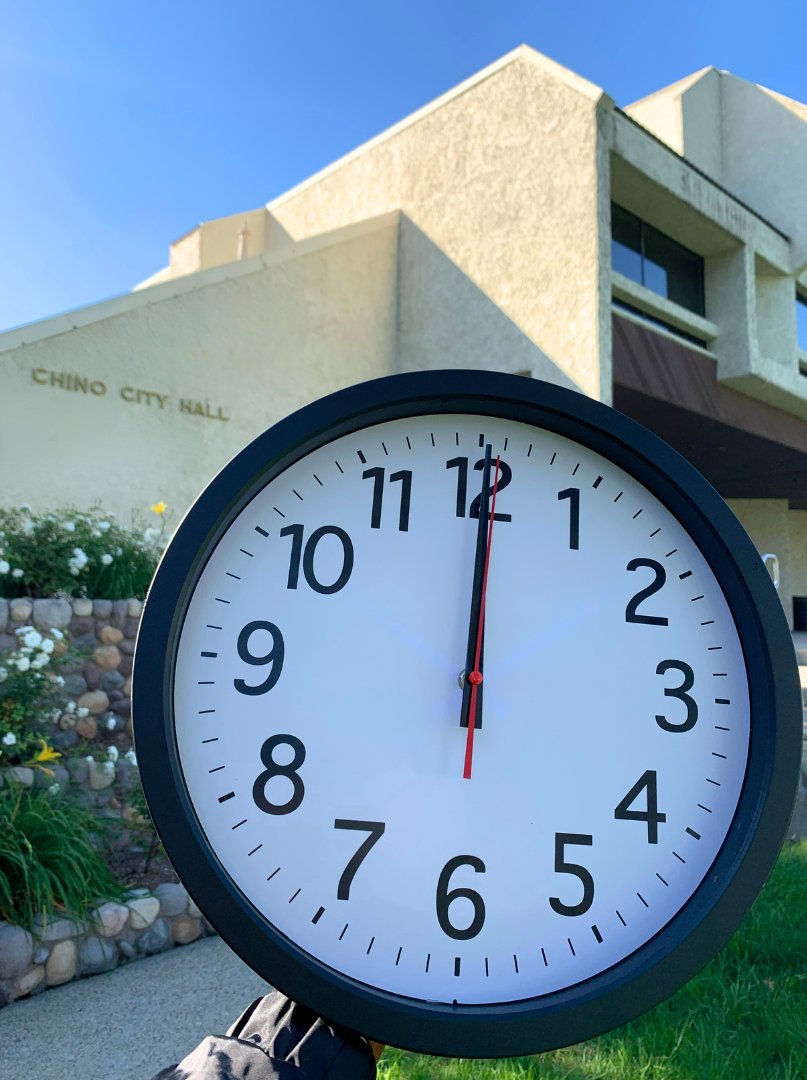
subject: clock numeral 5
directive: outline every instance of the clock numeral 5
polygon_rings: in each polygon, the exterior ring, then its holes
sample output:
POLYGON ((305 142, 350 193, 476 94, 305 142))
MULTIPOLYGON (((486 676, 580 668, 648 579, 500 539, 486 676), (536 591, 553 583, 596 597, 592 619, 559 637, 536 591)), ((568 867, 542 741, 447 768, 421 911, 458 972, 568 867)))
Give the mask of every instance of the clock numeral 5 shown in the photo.
MULTIPOLYGON (((468 472, 469 459, 465 457, 456 457, 446 462, 446 469, 457 468, 457 484, 456 517, 466 517, 465 509, 467 498, 468 472)), ((499 476, 497 485, 497 495, 510 484, 512 477, 512 470, 506 462, 499 459, 499 476)), ((480 515, 481 492, 472 499, 468 513, 468 517, 478 519, 480 515)), ((507 513, 501 513, 497 511, 493 517, 498 521, 511 521, 511 515, 507 513)), ((483 457, 475 463, 474 470, 483 471, 485 462, 483 457)), ((493 487, 493 479, 491 479, 488 492, 489 497, 492 497, 493 487)))
POLYGON ((583 897, 577 904, 567 904, 557 897, 549 897, 549 904, 556 913, 566 916, 578 916, 586 913, 592 905, 594 898, 594 881, 590 871, 580 864, 565 861, 565 849, 567 845, 591 846, 593 842, 592 835, 555 833, 555 871, 577 877, 583 886, 583 897))
POLYGON ((277 734, 269 737, 263 744, 260 753, 261 760, 266 768, 256 779, 253 786, 253 799, 257 807, 265 813, 275 815, 286 815, 296 810, 303 801, 305 790, 304 783, 298 772, 306 757, 306 750, 302 741, 294 735, 286 734, 277 734), (267 796, 266 788, 270 780, 277 776, 284 777, 292 783, 292 794, 285 803, 273 803, 267 796), (286 764, 280 764, 275 761, 273 755, 276 747, 284 744, 292 748, 293 754, 292 760, 286 764))
POLYGON ((337 898, 344 901, 349 899, 351 885, 358 869, 375 844, 385 832, 385 823, 381 822, 344 819, 335 819, 333 828, 340 829, 366 831, 370 834, 360 845, 348 862, 339 880, 337 891, 337 898))
POLYGON ((263 683, 249 684, 242 678, 233 679, 235 689, 244 695, 253 696, 264 694, 273 688, 281 675, 284 659, 284 640, 281 632, 275 624, 267 621, 256 620, 246 624, 240 631, 237 641, 237 651, 241 661, 254 666, 263 666, 271 663, 272 667, 263 683), (266 654, 254 654, 250 649, 250 642, 252 635, 261 631, 266 631, 272 636, 272 646, 266 654))
POLYGON ((638 606, 662 588, 666 582, 666 573, 663 566, 656 561, 648 558, 637 558, 631 560, 625 568, 629 571, 635 571, 641 568, 651 569, 654 573, 654 579, 649 585, 635 594, 626 606, 625 618, 626 622, 666 626, 669 622, 667 617, 638 613, 638 606))
POLYGON ((322 526, 313 531, 303 547, 304 525, 296 524, 280 529, 280 537, 292 536, 292 544, 287 589, 297 589, 298 585, 301 561, 304 579, 311 589, 321 594, 330 594, 340 591, 346 584, 351 576, 354 560, 354 549, 349 535, 340 527, 332 525, 322 526), (335 536, 342 546, 342 567, 334 581, 329 584, 322 583, 316 576, 314 562, 317 547, 325 536, 335 536))
POLYGON ((666 814, 658 812, 657 773, 653 770, 646 770, 616 807, 614 813, 614 819, 642 821, 647 823, 647 842, 651 844, 658 844, 658 824, 666 821, 666 814), (646 810, 632 810, 628 808, 639 796, 646 789, 646 810))
POLYGON ((448 889, 450 879, 455 870, 462 865, 470 866, 476 873, 484 873, 486 868, 483 860, 471 855, 460 855, 449 859, 440 874, 436 892, 436 911, 439 924, 444 933, 456 940, 468 940, 478 935, 484 925, 485 915, 485 907, 483 899, 475 890, 465 887, 459 887, 452 890, 448 889), (451 923, 449 916, 449 909, 452 902, 460 898, 469 899, 473 907, 473 917, 467 928, 458 928, 451 923))
POLYGON ((655 721, 664 731, 680 733, 691 730, 696 724, 698 717, 698 707, 696 701, 687 693, 694 687, 694 671, 687 663, 679 660, 669 659, 663 661, 657 666, 656 674, 663 675, 670 670, 678 670, 684 677, 683 681, 679 687, 663 689, 665 696, 673 697, 683 702, 686 707, 686 718, 678 723, 671 722, 663 715, 656 714, 655 721))
MULTIPOLYGON (((382 466, 365 470, 362 474, 362 479, 373 479, 373 497, 371 513, 371 528, 380 529, 381 521, 385 470, 382 466)), ((389 483, 402 482, 398 527, 399 531, 408 531, 411 498, 412 474, 411 470, 403 470, 390 474, 389 483)))

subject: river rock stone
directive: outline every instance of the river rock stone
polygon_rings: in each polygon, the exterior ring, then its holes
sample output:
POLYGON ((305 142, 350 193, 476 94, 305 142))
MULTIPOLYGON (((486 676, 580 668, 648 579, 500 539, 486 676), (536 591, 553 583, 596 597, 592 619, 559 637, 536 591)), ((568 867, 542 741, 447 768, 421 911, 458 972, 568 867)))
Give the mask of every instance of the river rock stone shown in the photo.
POLYGON ((74 729, 77 735, 84 739, 91 740, 96 738, 98 733, 98 726, 96 720, 91 716, 78 718, 74 725, 74 729))
POLYGON ((171 917, 183 915, 187 911, 188 901, 188 894, 184 887, 177 883, 162 883, 154 891, 154 896, 160 900, 160 915, 164 917, 171 917))
POLYGON ((69 918, 45 918, 40 915, 34 917, 33 927, 34 933, 39 940, 45 942, 56 942, 78 936, 83 930, 83 925, 69 918))
POLYGON ((124 629, 126 638, 130 640, 135 640, 139 631, 140 619, 131 617, 126 620, 124 629))
POLYGON ((75 784, 85 784, 89 775, 89 763, 83 758, 75 758, 68 761, 67 766, 71 778, 75 784))
POLYGON ((8 600, 4 598, 0 598, 0 633, 4 633, 8 624, 9 612, 9 607, 8 600))
POLYGON ((117 645, 124 637, 123 631, 110 625, 105 625, 100 630, 98 637, 103 644, 112 645, 117 645))
POLYGON ((123 675, 128 677, 131 676, 133 668, 133 655, 123 655, 118 669, 123 675))
POLYGON ((33 621, 35 626, 45 630, 53 628, 63 630, 69 626, 73 615, 71 604, 68 600, 61 598, 44 598, 33 600, 33 621))
POLYGON ((158 918, 148 930, 140 936, 136 943, 136 949, 142 955, 150 955, 164 950, 171 946, 172 942, 171 929, 165 919, 158 918))
POLYGON ((63 694, 69 699, 76 699, 86 692, 88 688, 87 683, 83 676, 77 673, 64 675, 64 685, 62 689, 63 694))
POLYGON ((77 951, 75 941, 70 939, 55 943, 45 966, 45 975, 48 986, 54 986, 61 985, 71 980, 76 974, 77 951))
POLYGON ((115 779, 115 771, 114 766, 108 769, 107 765, 112 763, 91 761, 93 762, 88 762, 90 788, 94 792, 100 792, 112 785, 115 779))
POLYGON ((92 617, 76 616, 71 620, 70 629, 71 636, 74 640, 83 637, 90 636, 94 642, 95 636, 95 625, 92 617))
POLYGON ((11 620, 21 623, 27 623, 31 617, 33 609, 32 601, 26 598, 17 598, 9 601, 9 612, 11 620))
POLYGON ((92 616, 93 612, 93 600, 86 598, 74 598, 72 602, 72 607, 74 615, 82 617, 92 616))
POLYGON ((151 927, 157 918, 160 910, 160 900, 154 896, 135 897, 128 902, 129 912, 128 922, 130 927, 135 930, 143 930, 151 927))
POLYGON ((202 918, 202 913, 198 907, 195 903, 192 897, 189 896, 188 905, 188 913, 191 917, 196 918, 202 918))
POLYGON ((0 979, 16 979, 27 969, 31 962, 33 950, 33 939, 29 932, 18 926, 6 925, 0 928, 0 979))
POLYGON ((44 966, 39 965, 31 968, 18 978, 15 982, 10 995, 13 1000, 26 996, 33 992, 43 981, 45 976, 45 970, 44 966))
POLYGON ((118 953, 116 945, 112 942, 94 935, 90 935, 82 941, 79 947, 79 969, 82 974, 98 974, 112 970, 118 963, 118 953))
POLYGON ((125 905, 113 902, 108 902, 101 905, 95 913, 95 929, 102 937, 112 937, 119 933, 125 925, 129 916, 129 910, 125 905))
POLYGON ((84 663, 83 670, 84 677, 90 690, 97 689, 99 685, 101 674, 101 670, 93 660, 89 660, 84 663))
POLYGON ((54 748, 61 751, 71 749, 77 745, 79 739, 74 730, 70 729, 54 732, 51 738, 51 742, 54 748))
POLYGON ((201 921, 188 915, 181 914, 175 917, 172 922, 172 931, 175 942, 180 945, 189 943, 195 940, 201 935, 202 931, 201 921))
POLYGON ((128 615, 128 601, 124 600, 114 601, 112 607, 112 611, 110 620, 112 625, 118 628, 122 628, 128 615))
POLYGON ((90 715, 96 715, 105 711, 109 705, 109 699, 106 693, 101 690, 89 690, 78 698, 78 706, 81 708, 88 708, 90 715))
POLYGON ((32 963, 36 965, 44 964, 49 956, 50 951, 47 946, 40 944, 34 949, 32 957, 32 963))
POLYGON ((130 618, 139 618, 141 616, 143 608, 143 601, 133 598, 128 601, 127 613, 130 618))
POLYGON ((128 717, 131 713, 131 699, 127 698, 123 698, 112 703, 111 707, 114 713, 122 717, 128 717))
POLYGON ((25 787, 32 787, 34 780, 34 772, 32 768, 21 766, 11 766, 6 771, 7 775, 19 784, 25 787))
MULTIPOLYGON (((0 653, 6 653, 15 650, 17 645, 17 639, 6 633, 0 633, 0 653)), ((133 649, 135 643, 131 643, 133 649)))
POLYGON ((137 955, 136 948, 132 942, 125 940, 119 940, 117 943, 117 947, 122 956, 123 956, 127 959, 134 959, 137 955))
POLYGON ((99 688, 108 694, 120 691, 125 681, 125 677, 116 670, 108 670, 103 672, 100 681, 99 688))
POLYGON ((134 640, 129 640, 123 639, 118 645, 119 651, 123 654, 131 656, 134 653, 136 644, 134 640))
POLYGON ((92 611, 94 616, 100 619, 107 619, 111 616, 112 610, 112 600, 97 599, 92 601, 92 611))
POLYGON ((116 645, 101 645, 94 650, 94 655, 95 661, 101 671, 107 671, 117 669, 121 661, 121 654, 116 645))

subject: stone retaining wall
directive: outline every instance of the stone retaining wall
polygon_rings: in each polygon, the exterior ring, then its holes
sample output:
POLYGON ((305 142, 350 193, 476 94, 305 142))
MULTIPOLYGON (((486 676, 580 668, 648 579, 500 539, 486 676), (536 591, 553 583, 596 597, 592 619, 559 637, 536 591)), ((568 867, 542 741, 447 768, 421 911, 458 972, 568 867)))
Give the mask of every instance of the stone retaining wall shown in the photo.
POLYGON ((145 889, 132 889, 121 902, 102 903, 85 923, 53 916, 48 922, 38 918, 31 933, 20 927, 0 922, 0 1008, 12 1000, 40 992, 47 988, 62 985, 78 977, 111 971, 121 963, 163 951, 175 945, 186 944, 214 932, 181 884, 166 883, 159 886, 151 893, 145 889))

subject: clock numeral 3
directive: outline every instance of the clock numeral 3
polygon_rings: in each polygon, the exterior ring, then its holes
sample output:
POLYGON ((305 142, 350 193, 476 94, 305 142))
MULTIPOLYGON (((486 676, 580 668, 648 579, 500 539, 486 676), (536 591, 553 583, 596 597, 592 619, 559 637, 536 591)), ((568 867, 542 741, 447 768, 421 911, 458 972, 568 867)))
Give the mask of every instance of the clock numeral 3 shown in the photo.
MULTIPOLYGON (((373 479, 373 497, 371 513, 371 528, 380 530, 381 522, 385 470, 382 466, 365 470, 362 474, 362 479, 373 479)), ((411 498, 412 474, 411 470, 403 470, 390 474, 389 483, 402 482, 398 527, 399 531, 408 531, 411 498)))
POLYGON ((639 605, 662 588, 666 582, 666 573, 663 566, 655 560, 642 558, 631 559, 626 568, 629 571, 635 571, 641 568, 647 568, 653 570, 655 576, 653 581, 646 587, 635 594, 627 605, 625 615, 626 622, 638 623, 652 625, 668 625, 669 620, 665 617, 645 614, 639 614, 638 609, 639 605))
POLYGON ((372 848, 384 833, 385 829, 385 823, 381 822, 344 819, 335 819, 333 828, 340 829, 366 831, 370 833, 347 863, 338 883, 337 896, 338 900, 348 900, 352 883, 358 869, 372 848))
POLYGON ((594 881, 590 871, 580 864, 565 861, 565 850, 566 845, 592 846, 593 840, 592 835, 555 833, 555 871, 573 876, 579 879, 583 886, 583 897, 577 904, 567 904, 557 897, 549 897, 549 904, 556 913, 567 916, 575 916, 585 914, 590 908, 594 899, 594 881))
POLYGON ((256 779, 253 786, 253 798, 256 805, 262 812, 274 815, 283 815, 291 813, 299 807, 303 800, 305 792, 304 783, 298 772, 306 757, 306 749, 301 740, 295 736, 288 734, 277 734, 270 737, 263 743, 260 753, 261 760, 266 768, 256 779), (291 782, 293 789, 291 796, 285 803, 273 803, 267 797, 266 788, 270 780, 277 776, 284 777, 291 782), (275 748, 284 744, 292 748, 293 752, 292 760, 286 764, 278 764, 273 757, 275 748))
POLYGON ((631 820, 647 822, 647 842, 651 844, 658 844, 658 824, 666 821, 666 814, 658 812, 657 777, 656 771, 647 769, 615 808, 614 817, 619 820, 631 820), (646 810, 629 810, 630 805, 637 799, 643 790, 646 790, 646 810))
POLYGON ((676 698, 684 703, 687 711, 686 718, 679 723, 670 722, 664 715, 656 714, 655 721, 664 731, 681 733, 691 730, 696 724, 698 717, 698 707, 696 701, 687 693, 694 687, 694 673, 692 668, 684 662, 679 660, 670 659, 660 662, 655 672, 659 675, 663 675, 670 670, 677 670, 684 676, 684 680, 679 687, 663 689, 665 696, 676 698))
POLYGON ((240 632, 237 641, 237 651, 241 661, 254 666, 262 666, 271 663, 272 667, 264 682, 255 685, 246 683, 243 679, 237 678, 233 680, 235 689, 240 693, 251 696, 261 695, 272 689, 277 682, 282 671, 284 659, 284 640, 279 628, 269 621, 256 620, 246 624, 240 632), (266 654, 256 654, 250 651, 250 640, 253 634, 264 630, 272 636, 272 646, 266 654))
POLYGON ((460 855, 452 858, 446 863, 439 877, 436 893, 436 911, 439 924, 444 933, 456 940, 467 940, 476 936, 483 928, 485 917, 485 907, 483 899, 474 889, 464 887, 448 890, 449 881, 454 871, 462 865, 470 866, 476 873, 485 873, 485 866, 482 860, 477 857, 468 855, 460 855), (460 898, 468 899, 473 907, 473 917, 470 924, 465 929, 456 927, 450 922, 449 909, 452 902, 460 898))
POLYGON ((280 529, 280 537, 292 536, 292 543, 287 588, 296 590, 298 586, 301 559, 304 579, 311 589, 321 594, 331 594, 339 591, 345 586, 351 575, 354 561, 354 549, 349 535, 340 527, 331 525, 322 526, 313 531, 303 547, 304 525, 296 524, 280 529), (318 544, 329 535, 337 538, 342 547, 342 567, 335 580, 330 584, 324 584, 317 578, 314 567, 314 561, 318 544))
MULTIPOLYGON (((467 498, 468 474, 469 459, 465 457, 456 457, 446 462, 446 469, 458 468, 457 478, 456 517, 466 517, 465 509, 467 498)), ((509 485, 512 479, 512 470, 506 462, 499 459, 499 474, 497 486, 497 498, 501 491, 509 485)), ((472 499, 468 513, 468 517, 478 519, 480 515, 481 492, 472 499)), ((511 521, 511 514, 496 512, 494 516, 495 521, 511 521)), ((483 471, 485 462, 483 457, 475 463, 474 470, 483 471)), ((492 475, 489 486, 488 497, 492 497, 494 479, 492 475)))

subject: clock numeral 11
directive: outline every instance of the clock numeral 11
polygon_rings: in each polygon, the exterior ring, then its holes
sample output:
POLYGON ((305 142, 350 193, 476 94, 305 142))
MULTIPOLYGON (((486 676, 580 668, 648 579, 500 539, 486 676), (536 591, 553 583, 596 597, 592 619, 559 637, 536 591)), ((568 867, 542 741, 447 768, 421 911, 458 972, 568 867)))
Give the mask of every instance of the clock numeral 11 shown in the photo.
MULTIPOLYGON (((385 471, 384 467, 375 467, 365 470, 362 474, 362 479, 373 479, 373 496, 371 512, 371 528, 380 530, 381 524, 385 471)), ((398 531, 408 531, 411 499, 412 479, 412 472, 408 470, 403 470, 390 474, 389 483, 401 482, 401 495, 398 527, 398 531)))

